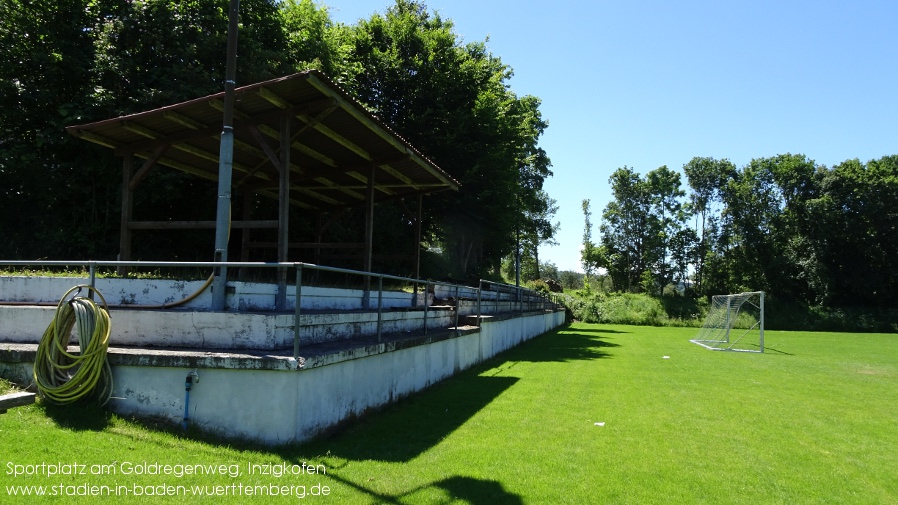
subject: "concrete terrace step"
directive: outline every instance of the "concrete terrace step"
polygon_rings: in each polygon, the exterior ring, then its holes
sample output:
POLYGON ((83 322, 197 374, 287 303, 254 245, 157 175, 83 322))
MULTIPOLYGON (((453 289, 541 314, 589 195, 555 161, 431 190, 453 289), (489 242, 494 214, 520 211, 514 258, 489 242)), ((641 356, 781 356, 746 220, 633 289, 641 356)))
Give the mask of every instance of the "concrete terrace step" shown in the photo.
MULTIPOLYGON (((275 350, 293 348, 295 315, 291 313, 261 312, 219 312, 188 310, 111 309, 112 331, 110 339, 112 345, 203 348, 275 350)), ((301 344, 306 345, 344 340, 377 334, 378 312, 369 310, 327 311, 304 311, 299 318, 301 344)), ((42 306, 0 305, 0 318, 4 323, 0 329, 0 341, 20 343, 37 343, 52 320, 55 308, 42 306)), ((424 309, 403 308, 395 310, 385 310, 380 314, 381 334, 392 333, 400 334, 423 331, 425 323, 424 309)), ((439 331, 454 325, 455 311, 450 307, 430 307, 426 314, 426 324, 429 331, 439 331)))
MULTIPOLYGON (((190 414, 190 422, 227 436, 273 444, 303 441, 334 428, 344 422, 418 391, 560 325, 564 319, 563 311, 546 310, 504 315, 482 320, 482 327, 462 327, 430 332, 386 333, 379 338, 368 336, 300 346, 299 359, 294 359, 292 350, 197 348, 113 345, 108 355, 115 381, 110 409, 124 415, 148 416, 180 423, 190 414), (195 372, 202 378, 187 397, 185 391, 185 375, 195 372)), ((37 345, 33 343, 0 343, 0 377, 24 384, 30 383, 37 345)))
MULTIPOLYGON (((280 350, 251 349, 235 350, 228 349, 138 346, 110 346, 107 356, 111 366, 142 366, 188 368, 211 368, 257 370, 302 370, 441 341, 478 332, 479 328, 475 326, 464 326, 426 334, 422 331, 401 333, 385 334, 378 340, 376 335, 309 345, 300 348, 299 359, 294 359, 292 348, 280 350)), ((28 343, 0 342, 0 363, 34 363, 38 344, 28 343)), ((78 345, 70 345, 67 351, 76 355, 79 351, 78 345)))

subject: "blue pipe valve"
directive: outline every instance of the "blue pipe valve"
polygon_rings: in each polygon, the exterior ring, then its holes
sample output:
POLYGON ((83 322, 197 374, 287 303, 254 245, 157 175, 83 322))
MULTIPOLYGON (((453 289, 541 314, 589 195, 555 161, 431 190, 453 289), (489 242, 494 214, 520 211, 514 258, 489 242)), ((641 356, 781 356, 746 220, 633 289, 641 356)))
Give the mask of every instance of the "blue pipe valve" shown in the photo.
POLYGON ((185 384, 185 388, 188 392, 192 389, 192 385, 199 383, 199 376, 196 371, 192 371, 187 374, 185 384))
POLYGON ((185 381, 185 409, 184 416, 182 424, 183 429, 187 429, 189 421, 189 392, 191 391, 193 384, 198 383, 199 381, 199 376, 196 371, 192 371, 187 374, 185 381))

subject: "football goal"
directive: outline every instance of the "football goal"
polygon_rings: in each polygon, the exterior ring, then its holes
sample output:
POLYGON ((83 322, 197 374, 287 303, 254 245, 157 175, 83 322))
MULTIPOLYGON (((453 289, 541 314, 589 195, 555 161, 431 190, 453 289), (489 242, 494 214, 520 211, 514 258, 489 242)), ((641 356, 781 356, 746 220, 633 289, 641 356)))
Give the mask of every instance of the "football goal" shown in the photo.
POLYGON ((710 310, 704 325, 699 333, 691 342, 713 350, 719 350, 749 352, 764 352, 764 292, 759 291, 734 294, 713 296, 710 310))

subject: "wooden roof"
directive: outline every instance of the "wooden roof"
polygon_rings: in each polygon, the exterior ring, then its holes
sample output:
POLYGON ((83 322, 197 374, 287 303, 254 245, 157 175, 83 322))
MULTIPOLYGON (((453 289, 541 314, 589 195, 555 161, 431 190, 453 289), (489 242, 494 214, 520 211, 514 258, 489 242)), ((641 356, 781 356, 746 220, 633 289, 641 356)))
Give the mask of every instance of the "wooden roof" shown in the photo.
MULTIPOLYGON (((337 209, 365 204, 368 177, 374 167, 375 201, 457 189, 459 183, 429 160, 320 72, 312 70, 235 89, 233 185, 235 190, 247 190, 278 199, 278 162, 282 117, 290 117, 292 122, 290 141, 290 204, 313 211, 337 209)), ((220 137, 224 104, 224 91, 216 94, 144 112, 66 128, 69 133, 115 150, 118 155, 132 154, 149 161, 137 175, 138 180, 156 163, 214 181, 218 180, 220 137)))

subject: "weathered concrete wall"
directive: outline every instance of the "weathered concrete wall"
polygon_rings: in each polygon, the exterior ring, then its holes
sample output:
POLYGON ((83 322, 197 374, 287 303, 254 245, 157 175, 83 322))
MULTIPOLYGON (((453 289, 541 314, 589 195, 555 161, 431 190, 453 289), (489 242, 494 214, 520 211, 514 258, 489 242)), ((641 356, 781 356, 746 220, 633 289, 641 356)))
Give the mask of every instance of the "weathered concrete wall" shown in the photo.
MULTIPOLYGON (((229 305, 238 309, 226 312, 209 312, 209 294, 205 293, 181 307, 164 309, 139 308, 184 299, 202 286, 202 282, 131 279, 97 279, 97 288, 113 307, 109 310, 113 321, 112 343, 116 345, 190 347, 227 349, 285 349, 293 346, 295 295, 287 293, 288 312, 273 313, 276 285, 234 282, 235 293, 229 296, 229 305), (116 308, 119 303, 125 303, 127 308, 116 308)), ((362 311, 364 292, 359 290, 313 287, 305 286, 302 291, 300 325, 301 345, 348 339, 377 333, 377 294, 372 292, 372 310, 362 311)), ((0 305, 0 342, 37 343, 52 319, 56 302, 72 287, 87 280, 75 278, 0 277, 0 302, 43 303, 50 306, 22 305, 0 305)), ((454 306, 429 307, 426 316, 422 306, 412 307, 412 294, 403 292, 383 292, 382 333, 401 333, 422 331, 426 325, 429 331, 455 326, 454 306)), ((508 299, 499 300, 487 298, 479 307, 476 300, 464 299, 456 301, 460 318, 474 314, 495 314, 519 308, 518 304, 508 299)), ((419 293, 419 305, 424 302, 423 293, 419 293)), ((437 291, 437 296, 445 296, 450 293, 437 291)), ((434 294, 430 294, 427 301, 432 302, 434 294)))
MULTIPOLYGON (((150 358, 138 356, 141 351, 133 351, 134 357, 116 356, 113 365, 115 388, 111 408, 120 413, 163 417, 179 423, 184 417, 186 396, 184 386, 187 374, 196 369, 201 379, 191 390, 188 408, 191 422, 224 434, 269 443, 277 443, 307 440, 345 420, 409 395, 564 323, 564 311, 532 313, 508 319, 485 319, 480 329, 468 328, 459 336, 421 337, 429 340, 421 345, 375 344, 346 349, 307 360, 302 370, 291 358, 272 359, 222 355, 217 357, 155 354, 150 358)), ((30 363, 8 363, 0 363, 0 376, 30 375, 30 363)))
MULTIPOLYGON (((139 305, 150 306, 173 303, 183 300, 196 293, 203 285, 204 281, 182 281, 158 279, 131 279, 97 278, 95 287, 110 305, 139 305)), ((9 302, 56 303, 73 286, 89 283, 89 278, 65 277, 44 277, 0 276, 0 301, 9 302)), ((376 309, 378 300, 376 291, 371 291, 366 307, 365 291, 358 289, 328 288, 307 285, 302 287, 301 309, 314 311, 329 310, 349 310, 376 309)), ((270 283, 260 283, 229 281, 228 285, 234 292, 227 295, 227 307, 237 311, 268 311, 274 308, 278 286, 270 283)), ((383 295, 382 308, 405 308, 424 305, 424 292, 417 293, 417 299, 413 293, 386 290, 383 295)), ((208 310, 211 306, 211 293, 208 289, 181 307, 190 310, 208 310)), ((435 291, 428 294, 427 301, 433 302, 434 297, 445 299, 456 295, 450 286, 439 285, 430 287, 435 291)), ((286 296, 286 310, 295 310, 295 286, 288 286, 286 296)), ((496 293, 486 293, 486 303, 491 311, 495 303, 496 293)), ((461 297, 473 298, 472 290, 462 287, 461 297)), ((510 294, 506 293, 502 295, 503 306, 509 305, 510 294)))
MULTIPOLYGON (((110 309, 113 327, 110 339, 113 345, 126 345, 193 348, 274 350, 292 348, 294 336, 294 314, 250 313, 162 310, 110 309)), ((320 314, 300 314, 300 336, 301 346, 377 334, 377 312, 340 312, 320 314)), ((0 306, 0 342, 37 343, 53 318, 55 307, 20 306, 0 306)), ((425 323, 423 310, 413 311, 385 311, 381 318, 382 333, 400 333, 422 331, 425 323)), ((431 309, 427 313, 427 327, 432 330, 454 326, 454 312, 449 309, 431 309)))
MULTIPOLYGON (((564 323, 564 312, 552 312, 510 319, 484 322, 481 331, 422 345, 386 352, 374 352, 364 356, 293 372, 217 369, 199 369, 201 380, 191 393, 190 417, 193 421, 233 436, 240 436, 271 443, 306 440, 346 419, 387 404, 422 389, 564 323)), ((124 399, 116 402, 113 408, 124 413, 162 415, 176 420, 183 418, 184 380, 189 369, 177 369, 148 373, 145 368, 117 366, 115 372, 118 388, 125 388, 124 399), (134 392, 150 388, 154 397, 140 397, 134 392)))
MULTIPOLYGON (((173 303, 183 300, 196 293, 203 285, 204 281, 182 281, 158 279, 120 279, 98 278, 95 286, 110 305, 135 305, 150 306, 173 303)), ((89 283, 87 278, 64 277, 36 277, 6 276, 0 278, 0 301, 47 303, 55 304, 73 286, 89 283)), ((364 290, 302 286, 302 310, 358 310, 363 308, 364 290)), ((232 281, 227 284, 235 291, 227 295, 228 307, 240 311, 265 311, 274 309, 277 289, 274 284, 232 281)), ((385 308, 413 306, 413 293, 385 291, 382 304, 385 308)), ((211 293, 208 289, 181 307, 193 310, 208 310, 211 305, 211 293)), ((287 310, 293 310, 295 306, 295 287, 287 286, 287 310)), ((376 306, 377 299, 375 294, 371 299, 372 306, 376 306)), ((418 300, 423 303, 423 293, 418 293, 418 300)))

